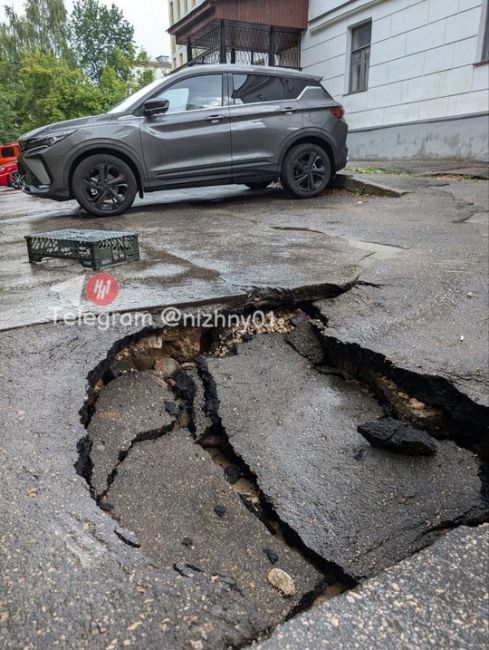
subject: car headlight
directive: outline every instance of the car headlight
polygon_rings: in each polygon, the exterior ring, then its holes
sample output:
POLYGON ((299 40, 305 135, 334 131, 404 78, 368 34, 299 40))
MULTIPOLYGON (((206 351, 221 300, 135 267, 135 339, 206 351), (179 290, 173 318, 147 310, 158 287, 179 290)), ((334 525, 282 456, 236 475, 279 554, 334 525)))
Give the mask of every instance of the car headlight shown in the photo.
POLYGON ((72 134, 74 130, 66 131, 43 135, 42 134, 34 138, 30 139, 27 143, 27 149, 42 147, 49 147, 72 134))

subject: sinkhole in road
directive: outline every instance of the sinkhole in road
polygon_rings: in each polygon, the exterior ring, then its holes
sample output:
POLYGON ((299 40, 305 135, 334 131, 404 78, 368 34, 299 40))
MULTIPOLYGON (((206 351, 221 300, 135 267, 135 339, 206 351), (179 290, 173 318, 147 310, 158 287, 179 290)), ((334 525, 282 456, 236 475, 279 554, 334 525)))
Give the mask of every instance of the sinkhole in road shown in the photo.
MULTIPOLYGON (((90 377, 91 390, 81 413, 88 432, 80 442, 77 471, 85 477, 99 506, 114 519, 117 537, 163 567, 190 581, 198 575, 242 596, 244 609, 260 613, 263 634, 306 608, 338 594, 421 549, 445 531, 462 523, 474 524, 487 519, 487 505, 483 499, 480 460, 474 452, 474 441, 461 446, 460 426, 447 403, 430 397, 429 386, 419 377, 421 388, 362 352, 332 341, 310 304, 299 309, 274 311, 258 321, 248 318, 228 329, 182 328, 145 332, 113 349, 90 377), (408 456, 371 445, 358 431, 359 425, 387 417, 422 428, 432 434, 437 453, 421 457, 408 456)), ((465 407, 463 418, 473 417, 465 407)))

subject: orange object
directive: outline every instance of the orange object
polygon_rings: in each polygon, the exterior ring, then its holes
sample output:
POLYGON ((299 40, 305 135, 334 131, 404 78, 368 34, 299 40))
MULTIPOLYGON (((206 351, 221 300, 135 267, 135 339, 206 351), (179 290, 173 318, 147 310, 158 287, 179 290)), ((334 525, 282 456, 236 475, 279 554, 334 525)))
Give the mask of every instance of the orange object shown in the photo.
POLYGON ((0 145, 0 166, 9 163, 16 162, 19 154, 19 145, 16 143, 10 143, 8 144, 4 144, 0 145))

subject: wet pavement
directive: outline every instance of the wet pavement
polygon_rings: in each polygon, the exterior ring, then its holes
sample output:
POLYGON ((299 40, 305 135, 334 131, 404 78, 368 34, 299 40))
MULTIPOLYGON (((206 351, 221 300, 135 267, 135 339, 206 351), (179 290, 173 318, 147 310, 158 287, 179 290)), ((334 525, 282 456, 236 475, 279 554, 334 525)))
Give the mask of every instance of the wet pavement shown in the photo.
MULTIPOLYGON (((481 518, 481 479, 473 439, 464 439, 462 422, 480 444, 484 417, 487 424, 487 206, 486 181, 388 175, 381 180, 404 193, 394 198, 336 189, 310 201, 289 201, 278 188, 255 193, 236 186, 150 195, 122 217, 104 220, 83 217, 73 205, 44 202, 7 190, 0 191, 1 396, 3 487, 0 496, 0 633, 4 647, 197 648, 243 647, 271 631, 269 626, 308 606, 301 598, 327 569, 349 570, 353 577, 379 574, 365 583, 366 606, 350 612, 356 591, 332 600, 334 613, 326 625, 319 614, 309 627, 326 646, 339 624, 346 640, 370 623, 377 602, 383 601, 379 614, 396 610, 395 572, 413 566, 410 576, 426 567, 425 600, 437 611, 479 611, 483 588, 469 589, 457 569, 445 562, 446 553, 464 553, 460 561, 478 584, 484 549, 475 544, 466 553, 464 528, 442 535, 465 520, 475 525, 481 518), (140 400, 135 386, 123 389, 117 402, 117 380, 109 377, 117 352, 142 335, 138 327, 119 324, 105 331, 85 324, 44 323, 57 305, 62 311, 89 307, 77 298, 89 273, 76 263, 51 260, 30 266, 23 236, 68 227, 139 231, 142 262, 112 268, 122 288, 113 310, 158 309, 166 305, 217 304, 233 309, 261 302, 300 304, 319 320, 320 354, 308 335, 297 332, 271 351, 275 334, 244 343, 238 355, 208 361, 211 371, 220 374, 216 383, 229 444, 224 449, 255 484, 264 504, 272 506, 287 535, 272 538, 286 545, 284 568, 297 577, 299 598, 291 604, 266 580, 270 562, 265 553, 242 544, 237 521, 265 547, 270 546, 270 513, 249 511, 230 493, 208 451, 190 439, 183 422, 180 437, 167 433, 174 420, 158 401, 170 402, 172 384, 145 386, 140 400), (440 439, 435 456, 411 459, 371 447, 353 428, 384 413, 412 420, 440 439), (235 526, 227 530, 223 518, 211 519, 210 536, 223 535, 235 549, 225 561, 251 598, 245 598, 230 581, 216 578, 220 544, 205 547, 187 507, 200 499, 206 513, 220 494, 235 526), (86 479, 90 475, 104 493, 110 468, 122 461, 119 473, 110 477, 115 511, 101 510, 86 479), (356 482, 371 484, 376 529, 349 491, 356 482), (103 392, 95 405, 109 429, 99 430, 86 395, 96 387, 103 392), (441 535, 436 546, 383 571, 441 535), (195 555, 178 544, 180 537, 196 538, 195 555), (344 504, 325 502, 321 483, 338 496, 344 504), (344 535, 345 543, 321 533, 325 525, 344 535), (89 421, 95 441, 90 451, 84 444, 89 421), (414 497, 407 488, 409 471, 417 478, 414 497), (247 577, 242 555, 248 553, 254 570, 247 577), (310 445, 302 446, 301 426, 309 433, 310 445), (324 374, 308 368, 326 363, 324 374), (382 502, 391 509, 383 522, 382 502), (322 394, 334 400, 323 408, 322 394), (99 474, 89 463, 100 460, 99 474), (247 358, 257 345, 257 360, 247 358), (454 551, 438 551, 453 542, 454 551), (342 426, 349 434, 341 443, 342 426)), ((446 647, 478 647, 482 622, 477 614, 459 624, 455 615, 418 627, 409 611, 394 618, 393 628, 405 625, 405 638, 425 646, 434 632, 446 647)), ((208 379, 198 395, 205 408, 192 419, 215 434, 208 379)), ((401 593, 418 600, 421 587, 412 576, 401 593)), ((375 643, 357 647, 392 647, 388 632, 375 643)))
POLYGON ((261 650, 303 650, 307 648, 364 649, 380 650, 395 648, 483 648, 487 641, 487 594, 486 573, 481 571, 480 558, 489 553, 489 527, 484 526, 474 530, 463 527, 449 533, 431 547, 397 565, 377 578, 368 581, 359 588, 320 606, 278 628, 270 640, 257 646, 261 650))
MULTIPOLYGON (((91 275, 80 264, 52 259, 33 264, 27 261, 24 236, 63 228, 125 230, 139 232, 141 261, 112 268, 112 273, 119 282, 122 291, 110 310, 119 311, 235 300, 244 301, 251 294, 266 295, 279 289, 292 290, 307 286, 330 286, 333 294, 355 280, 361 270, 359 264, 369 251, 353 250, 344 240, 321 233, 299 229, 283 231, 263 223, 262 217, 269 213, 290 213, 299 217, 304 208, 300 202, 288 200, 282 192, 272 190, 259 194, 234 186, 227 188, 162 193, 151 195, 126 214, 109 220, 82 216, 76 206, 47 202, 8 191, 1 194, 0 221, 4 250, 0 264, 0 282, 3 308, 0 319, 2 329, 50 320, 77 309, 94 311, 94 305, 86 302, 74 303, 70 292, 72 279, 76 290, 78 278, 91 275), (29 212, 21 217, 19 203, 29 212), (261 201, 265 197, 267 208, 261 201)), ((318 202, 319 209, 326 208, 326 196, 318 202)), ((108 311, 102 307, 95 311, 108 311)))

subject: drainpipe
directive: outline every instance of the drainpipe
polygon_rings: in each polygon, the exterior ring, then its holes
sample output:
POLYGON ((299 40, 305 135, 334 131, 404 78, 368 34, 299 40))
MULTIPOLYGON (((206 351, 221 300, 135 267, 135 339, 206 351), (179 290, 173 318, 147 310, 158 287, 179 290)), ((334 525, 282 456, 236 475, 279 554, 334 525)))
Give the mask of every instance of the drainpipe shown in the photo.
POLYGON ((224 21, 220 21, 219 32, 220 54, 220 64, 226 63, 226 52, 225 29, 225 25, 224 21))
POLYGON ((269 51, 268 62, 269 66, 274 66, 275 64, 275 51, 276 47, 275 42, 275 29, 272 25, 270 28, 269 35, 269 51))

